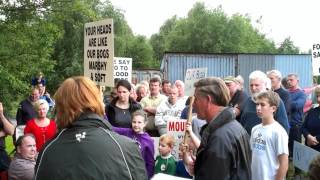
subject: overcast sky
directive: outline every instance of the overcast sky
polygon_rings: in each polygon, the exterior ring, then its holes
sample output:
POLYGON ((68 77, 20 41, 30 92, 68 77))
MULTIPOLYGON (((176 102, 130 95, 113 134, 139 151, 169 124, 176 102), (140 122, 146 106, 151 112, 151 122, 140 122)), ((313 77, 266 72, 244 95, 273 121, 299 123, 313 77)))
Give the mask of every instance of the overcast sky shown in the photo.
MULTIPOLYGON (((312 48, 312 44, 316 43, 320 43, 320 0, 308 0, 304 1, 298 0, 197 0, 205 3, 206 7, 210 9, 213 9, 222 4, 222 9, 230 16, 235 13, 248 14, 253 21, 258 19, 261 15, 262 17, 261 25, 255 24, 253 25, 268 36, 267 37, 275 41, 277 47, 286 37, 290 36, 296 46, 298 46, 301 50, 306 52, 312 48)), ((129 25, 135 34, 145 35, 149 38, 153 34, 158 32, 161 25, 168 19, 175 15, 179 17, 186 17, 188 12, 197 1, 195 0, 111 0, 111 3, 117 8, 122 10, 129 25)))

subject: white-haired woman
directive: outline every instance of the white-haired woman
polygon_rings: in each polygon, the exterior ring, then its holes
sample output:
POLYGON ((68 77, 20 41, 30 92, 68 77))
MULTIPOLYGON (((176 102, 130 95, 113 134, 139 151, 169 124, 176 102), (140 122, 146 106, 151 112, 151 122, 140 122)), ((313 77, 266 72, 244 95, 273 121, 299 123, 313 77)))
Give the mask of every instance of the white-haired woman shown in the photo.
POLYGON ((47 118, 47 114, 49 109, 49 106, 46 100, 40 99, 35 103, 34 107, 37 114, 37 117, 28 121, 24 130, 24 133, 30 133, 34 135, 36 140, 36 145, 38 153, 46 142, 54 137, 56 133, 57 129, 55 121, 47 118))

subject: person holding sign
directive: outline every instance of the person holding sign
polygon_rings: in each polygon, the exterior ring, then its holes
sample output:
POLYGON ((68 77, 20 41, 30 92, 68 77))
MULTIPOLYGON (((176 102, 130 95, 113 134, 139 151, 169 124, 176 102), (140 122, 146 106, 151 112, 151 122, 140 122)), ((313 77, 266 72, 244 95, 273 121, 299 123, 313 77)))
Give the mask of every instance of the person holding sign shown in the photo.
POLYGON ((182 101, 178 101, 178 89, 177 87, 173 85, 170 89, 169 92, 169 97, 167 101, 163 101, 159 106, 157 109, 155 117, 155 125, 157 128, 160 135, 166 134, 167 132, 167 124, 168 120, 173 119, 179 119, 181 115, 182 110, 184 109, 185 105, 182 101))
MULTIPOLYGON (((306 140, 305 142, 307 146, 308 146, 320 152, 320 108, 318 105, 318 107, 311 109, 306 116, 301 129, 302 133, 304 136, 306 140)), ((318 103, 320 104, 320 86, 316 87, 314 91, 316 96, 317 102, 318 103)))
POLYGON ((249 136, 244 128, 235 119, 235 115, 231 107, 227 107, 230 99, 229 93, 224 81, 219 78, 212 77, 201 79, 194 84, 195 88, 195 94, 194 107, 197 112, 198 119, 205 119, 208 123, 202 127, 203 131, 200 146, 195 157, 189 153, 184 158, 189 174, 194 175, 194 180, 230 179, 247 180, 251 179, 251 172, 250 168, 251 160, 251 154, 249 140, 249 136))
POLYGON ((131 98, 130 97, 131 87, 132 89, 131 83, 126 80, 119 80, 117 83, 116 87, 117 91, 117 97, 110 102, 112 103, 107 104, 105 108, 106 114, 111 125, 116 127, 131 128, 131 114, 135 111, 141 109, 141 106, 131 98))

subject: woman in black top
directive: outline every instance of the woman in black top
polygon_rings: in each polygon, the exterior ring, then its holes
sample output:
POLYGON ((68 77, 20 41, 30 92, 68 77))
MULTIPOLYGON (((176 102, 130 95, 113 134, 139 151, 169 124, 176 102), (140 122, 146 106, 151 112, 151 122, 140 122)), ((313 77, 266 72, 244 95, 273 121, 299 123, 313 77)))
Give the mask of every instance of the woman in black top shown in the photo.
POLYGON ((130 99, 131 84, 126 80, 119 80, 116 86, 117 92, 117 97, 111 101, 111 103, 106 105, 106 107, 105 111, 109 121, 113 126, 117 127, 121 127, 130 128, 131 126, 131 113, 141 108, 140 104, 139 104, 131 98, 130 99))

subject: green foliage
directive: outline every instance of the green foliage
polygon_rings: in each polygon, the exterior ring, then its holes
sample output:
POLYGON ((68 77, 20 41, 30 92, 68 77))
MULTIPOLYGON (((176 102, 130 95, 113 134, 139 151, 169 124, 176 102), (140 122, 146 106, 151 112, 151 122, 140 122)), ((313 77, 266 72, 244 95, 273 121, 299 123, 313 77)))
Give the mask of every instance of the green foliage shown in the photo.
POLYGON ((285 41, 283 41, 278 49, 278 53, 281 54, 299 54, 299 50, 300 51, 298 47, 296 47, 290 37, 288 37, 283 40, 285 41))
POLYGON ((185 18, 178 19, 174 17, 166 22, 161 28, 159 33, 152 36, 150 42, 155 52, 155 58, 161 60, 164 52, 167 51, 189 52, 198 53, 275 53, 276 49, 273 41, 266 38, 264 34, 261 33, 253 27, 249 17, 238 14, 233 15, 232 17, 228 17, 224 12, 220 6, 212 10, 206 8, 203 3, 196 3, 193 8, 189 11, 188 16, 185 18))
POLYGON ((7 112, 12 117, 14 117, 18 102, 29 95, 31 77, 41 71, 47 74, 52 73, 55 62, 50 59, 53 49, 53 45, 58 33, 56 26, 43 20, 43 18, 36 3, 32 2, 19 1, 18 5, 12 4, 11 1, 5 1, 0 11, 3 18, 0 20, 0 57, 1 61, 0 68, 0 81, 2 85, 0 96, 0 101, 3 101, 7 112))

